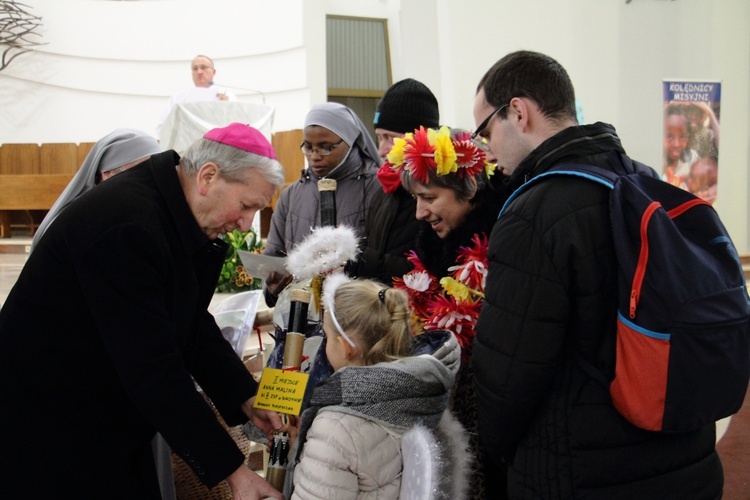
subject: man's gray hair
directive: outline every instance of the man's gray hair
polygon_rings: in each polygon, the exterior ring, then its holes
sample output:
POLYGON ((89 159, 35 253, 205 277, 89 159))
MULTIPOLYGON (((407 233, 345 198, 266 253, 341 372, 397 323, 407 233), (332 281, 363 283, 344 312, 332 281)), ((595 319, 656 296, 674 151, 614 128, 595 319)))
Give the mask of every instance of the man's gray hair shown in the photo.
POLYGON ((270 183, 278 187, 282 187, 285 181, 284 169, 277 160, 256 154, 208 139, 201 138, 190 146, 181 158, 180 166, 186 173, 193 174, 197 173, 201 166, 208 162, 213 162, 217 164, 221 175, 229 181, 242 181, 244 172, 249 168, 254 168, 270 183))

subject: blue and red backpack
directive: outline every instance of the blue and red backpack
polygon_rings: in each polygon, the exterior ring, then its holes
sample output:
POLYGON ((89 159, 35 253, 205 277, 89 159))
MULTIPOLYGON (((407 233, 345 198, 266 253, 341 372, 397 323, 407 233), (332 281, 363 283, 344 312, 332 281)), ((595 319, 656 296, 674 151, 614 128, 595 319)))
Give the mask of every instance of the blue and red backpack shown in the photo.
POLYGON ((633 161, 628 171, 620 174, 590 165, 576 164, 559 165, 532 179, 515 191, 506 204, 522 192, 551 175, 579 176, 610 188, 610 215, 618 266, 618 307, 615 375, 612 381, 579 354, 573 357, 588 374, 607 385, 615 408, 630 422, 640 428, 653 431, 678 432, 693 430, 733 414, 742 406, 750 378, 750 300, 738 254, 718 215, 710 204, 688 192, 659 179, 651 168, 633 161))

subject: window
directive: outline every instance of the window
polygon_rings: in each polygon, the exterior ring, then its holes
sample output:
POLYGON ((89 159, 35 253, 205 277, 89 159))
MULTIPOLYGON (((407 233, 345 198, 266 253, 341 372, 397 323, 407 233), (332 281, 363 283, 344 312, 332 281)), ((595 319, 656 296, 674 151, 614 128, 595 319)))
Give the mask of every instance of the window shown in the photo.
POLYGON ((327 16, 327 72, 328 100, 346 105, 356 112, 360 118, 371 131, 374 139, 373 119, 376 107, 380 99, 391 83, 391 74, 387 30, 387 20, 331 16, 327 16))

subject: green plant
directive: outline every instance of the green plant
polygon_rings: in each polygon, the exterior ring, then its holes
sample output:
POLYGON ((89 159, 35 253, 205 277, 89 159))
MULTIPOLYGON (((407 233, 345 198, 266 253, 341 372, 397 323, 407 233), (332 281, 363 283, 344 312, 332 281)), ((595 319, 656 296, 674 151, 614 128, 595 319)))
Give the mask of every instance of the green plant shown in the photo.
POLYGON ((262 280, 248 275, 245 271, 240 258, 238 251, 243 250, 251 252, 259 253, 262 247, 262 243, 261 239, 252 228, 245 233, 236 229, 231 232, 221 235, 222 239, 229 244, 229 249, 217 283, 216 292, 221 293, 234 293, 258 289, 262 288, 262 280))

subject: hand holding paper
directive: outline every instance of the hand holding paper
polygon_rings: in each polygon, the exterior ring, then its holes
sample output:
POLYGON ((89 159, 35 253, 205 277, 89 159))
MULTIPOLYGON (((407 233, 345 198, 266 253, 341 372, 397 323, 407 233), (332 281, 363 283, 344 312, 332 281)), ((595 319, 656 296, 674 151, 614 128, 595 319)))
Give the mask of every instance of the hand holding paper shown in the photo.
POLYGON ((262 279, 264 282, 273 271, 282 276, 290 274, 286 267, 284 257, 279 257, 254 253, 242 250, 238 250, 243 266, 246 272, 251 276, 262 279))

